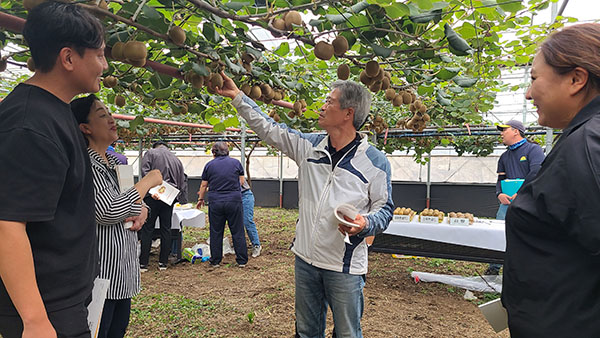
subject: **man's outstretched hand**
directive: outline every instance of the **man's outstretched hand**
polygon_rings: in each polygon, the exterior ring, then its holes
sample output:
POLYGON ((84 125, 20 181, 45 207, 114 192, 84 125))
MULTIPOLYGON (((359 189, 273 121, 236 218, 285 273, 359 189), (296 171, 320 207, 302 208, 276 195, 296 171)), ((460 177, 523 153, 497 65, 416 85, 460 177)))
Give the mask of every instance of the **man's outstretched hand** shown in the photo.
POLYGON ((216 88, 215 91, 220 95, 233 99, 239 94, 240 90, 232 79, 225 75, 223 71, 222 70, 221 75, 223 79, 223 86, 220 88, 216 88))

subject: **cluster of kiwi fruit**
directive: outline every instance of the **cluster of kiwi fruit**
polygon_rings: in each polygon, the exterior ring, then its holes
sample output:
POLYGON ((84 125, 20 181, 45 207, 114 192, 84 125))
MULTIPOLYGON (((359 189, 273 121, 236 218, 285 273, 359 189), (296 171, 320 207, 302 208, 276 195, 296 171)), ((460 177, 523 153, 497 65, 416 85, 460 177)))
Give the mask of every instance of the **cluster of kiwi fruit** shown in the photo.
POLYGON ((272 109, 269 113, 268 115, 276 122, 280 122, 280 118, 281 119, 276 109, 272 109))
POLYGON ((307 103, 304 99, 300 99, 302 100, 295 101, 293 105, 293 109, 288 112, 288 117, 291 119, 302 116, 302 114, 303 110, 307 107, 307 103))
POLYGON ((249 73, 251 73, 252 69, 252 65, 251 65, 255 60, 254 56, 246 52, 243 52, 241 56, 241 60, 243 68, 249 73))
POLYGON ((431 209, 427 208, 422 211, 421 210, 420 216, 427 216, 438 217, 439 222, 440 224, 443 220, 445 215, 444 212, 441 211, 437 209, 431 209))
POLYGON ((373 116, 371 115, 368 120, 368 121, 363 127, 364 129, 373 131, 377 134, 381 133, 389 127, 386 121, 379 115, 373 116))
POLYGON ((349 48, 349 44, 346 38, 342 35, 338 35, 330 44, 324 41, 321 41, 316 44, 313 51, 315 56, 320 59, 326 61, 331 59, 335 55, 339 57, 343 56, 347 52, 349 48))
POLYGON ((145 43, 139 41, 131 40, 125 43, 121 42, 117 42, 112 46, 111 55, 113 59, 119 61, 127 63, 137 67, 142 67, 146 64, 147 52, 145 43))
POLYGON ((409 105, 409 110, 413 113, 413 117, 398 120, 396 127, 403 129, 411 129, 415 132, 422 132, 431 119, 430 115, 427 112, 427 108, 419 99, 409 105))
POLYGON ((382 90, 387 90, 390 86, 391 80, 391 74, 383 69, 376 61, 372 60, 367 62, 364 70, 360 73, 359 78, 362 83, 369 88, 372 92, 376 93, 382 90))
POLYGON ((474 222, 474 218, 473 214, 469 213, 455 212, 449 212, 448 215, 449 218, 465 218, 469 219, 469 224, 473 224, 474 222))
POLYGON ((254 100, 258 100, 264 102, 268 104, 275 100, 281 100, 285 97, 286 93, 283 89, 276 88, 272 88, 269 84, 265 83, 256 83, 252 84, 248 83, 243 83, 240 89, 247 96, 254 100))
POLYGON ((393 212, 394 215, 408 215, 412 219, 413 216, 417 213, 410 208, 406 207, 397 207, 393 212))
POLYGON ((302 17, 298 11, 292 10, 284 14, 282 18, 274 18, 272 21, 272 26, 276 29, 282 31, 291 31, 294 29, 294 25, 298 26, 302 26, 302 17))

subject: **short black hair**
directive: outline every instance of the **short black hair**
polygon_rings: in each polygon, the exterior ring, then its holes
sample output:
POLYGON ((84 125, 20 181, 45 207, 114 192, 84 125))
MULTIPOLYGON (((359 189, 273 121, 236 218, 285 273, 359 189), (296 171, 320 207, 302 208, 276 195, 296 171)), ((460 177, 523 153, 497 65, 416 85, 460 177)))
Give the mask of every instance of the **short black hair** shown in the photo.
POLYGON ((159 140, 159 141, 154 142, 152 148, 156 148, 161 145, 164 145, 165 147, 169 148, 169 146, 167 142, 163 140, 159 140))
POLYGON ((29 46, 37 70, 46 73, 52 70, 56 62, 57 57, 61 49, 67 47, 73 48, 80 56, 84 55, 86 49, 100 49, 104 41, 104 27, 98 19, 86 10, 75 4, 52 1, 47 1, 30 10, 23 30, 23 34, 29 46))
POLYGON ((212 145, 212 152, 215 157, 224 156, 228 156, 229 154, 229 149, 226 142, 220 141, 217 142, 212 145))
POLYGON ((85 123, 89 122, 89 115, 91 111, 92 106, 95 101, 100 100, 93 94, 88 95, 88 96, 75 99, 70 104, 71 110, 75 117, 78 124, 85 123))

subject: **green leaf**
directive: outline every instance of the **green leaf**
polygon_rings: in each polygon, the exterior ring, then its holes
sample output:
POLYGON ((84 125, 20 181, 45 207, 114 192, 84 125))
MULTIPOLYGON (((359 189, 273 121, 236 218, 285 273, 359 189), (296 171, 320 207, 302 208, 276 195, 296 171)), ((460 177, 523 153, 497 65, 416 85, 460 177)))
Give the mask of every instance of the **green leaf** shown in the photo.
POLYGON ((232 2, 225 3, 224 6, 235 11, 237 11, 243 8, 244 7, 252 5, 252 3, 248 2, 238 2, 230 1, 232 2))
POLYGON ((144 124, 144 117, 140 115, 137 115, 135 119, 131 120, 129 124, 129 128, 132 130, 138 127, 139 126, 144 124))
POLYGON ((318 20, 312 19, 309 21, 309 25, 314 26, 318 26, 327 21, 322 19, 318 20))
POLYGON ((277 50, 274 51, 274 53, 280 56, 286 56, 289 52, 290 51, 288 42, 282 42, 277 50))
POLYGON ((370 5, 367 1, 363 0, 363 1, 357 3, 350 7, 350 11, 354 13, 358 13, 365 9, 370 5))
POLYGON ((463 88, 466 88, 471 87, 477 83, 478 79, 474 78, 462 77, 455 77, 453 80, 457 85, 463 88))
POLYGON ((202 64, 199 64, 194 62, 192 65, 192 70, 196 73, 202 76, 207 76, 211 73, 210 72, 206 66, 202 64))
POLYGON ((460 69, 459 68, 455 68, 447 67, 449 68, 444 68, 439 71, 436 75, 436 77, 443 80, 447 80, 451 79, 457 75, 460 71, 460 69))
POLYGON ((385 6, 384 9, 385 9, 388 16, 392 19, 397 19, 409 14, 409 10, 408 6, 402 3, 394 3, 389 6, 385 6))
POLYGON ((456 55, 462 56, 472 54, 472 49, 470 45, 459 35, 452 29, 448 23, 445 23, 444 28, 444 33, 449 44, 449 48, 452 53, 456 55))
POLYGON ((420 85, 417 89, 418 94, 423 96, 424 95, 429 95, 433 94, 434 90, 434 88, 430 86, 420 85))
POLYGON ((174 89, 170 87, 167 88, 156 90, 151 94, 153 94, 155 98, 162 99, 166 99, 170 97, 172 92, 174 89))
POLYGON ((329 14, 325 15, 325 18, 332 22, 334 24, 339 24, 343 23, 353 15, 350 13, 344 13, 342 14, 329 14))
POLYGON ((239 121, 237 117, 235 116, 231 116, 233 117, 230 117, 223 122, 226 127, 234 127, 239 125, 239 121))
POLYGON ((502 10, 510 12, 516 12, 524 8, 524 7, 521 2, 515 2, 515 0, 497 0, 499 6, 502 10))
POLYGON ((239 65, 231 62, 231 61, 229 57, 225 56, 225 61, 228 67, 233 73, 238 74, 246 72, 244 71, 246 70, 239 65))
POLYGON ((216 43, 220 41, 220 37, 218 33, 217 33, 213 24, 206 21, 203 25, 203 34, 207 40, 212 41, 210 42, 216 43))
POLYGON ((354 15, 348 19, 348 26, 353 27, 361 27, 369 25, 369 19, 364 15, 354 15))
POLYGON ((431 0, 412 0, 412 2, 416 4, 419 8, 424 9, 430 9, 433 7, 432 2, 431 0))
POLYGON ((465 22, 458 30, 460 34, 461 34, 463 38, 468 39, 472 38, 476 36, 476 30, 474 26, 470 23, 469 22, 465 22))
POLYGON ((393 51, 394 50, 373 44, 371 46, 373 50, 373 51, 376 55, 381 57, 384 58, 390 57, 393 51))
POLYGON ((225 125, 223 123, 219 122, 220 123, 214 124, 213 129, 214 132, 216 133, 220 133, 225 131, 226 129, 225 125))
POLYGON ((530 59, 529 55, 519 55, 515 57, 515 61, 519 64, 528 64, 530 59))
POLYGON ((412 22, 417 23, 427 23, 431 21, 437 22, 441 20, 441 16, 442 12, 441 9, 436 9, 431 11, 420 14, 413 15, 409 16, 409 18, 412 22))
POLYGON ((208 123, 214 126, 215 125, 221 122, 220 118, 217 118, 216 116, 212 116, 208 119, 208 123))
POLYGON ((440 141, 443 146, 448 146, 450 144, 450 140, 449 140, 446 138, 442 138, 440 141))

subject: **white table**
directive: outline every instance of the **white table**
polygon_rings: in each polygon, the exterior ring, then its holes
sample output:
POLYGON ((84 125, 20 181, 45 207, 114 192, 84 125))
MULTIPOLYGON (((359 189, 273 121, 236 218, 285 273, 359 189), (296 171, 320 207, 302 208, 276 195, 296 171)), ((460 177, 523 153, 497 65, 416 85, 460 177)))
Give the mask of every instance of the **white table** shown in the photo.
MULTIPOLYGON (((174 207, 172 216, 171 229, 174 230, 181 230, 183 226, 191 227, 204 228, 206 225, 206 216, 204 212, 194 208, 184 208, 174 207)), ((160 221, 158 217, 154 228, 159 229, 160 227, 160 221)))
POLYGON ((406 223, 400 222, 391 222, 387 230, 375 238, 370 250, 377 252, 406 254, 411 255, 493 263, 499 263, 503 261, 504 252, 506 247, 504 221, 492 220, 479 220, 471 225, 450 225, 446 223, 431 224, 414 221, 406 223))
POLYGON ((471 225, 450 225, 444 222, 436 224, 422 223, 414 221, 407 223, 392 221, 387 230, 383 233, 388 234, 454 244, 498 251, 505 251, 506 246, 504 221, 500 220, 481 220, 481 219, 471 225))

